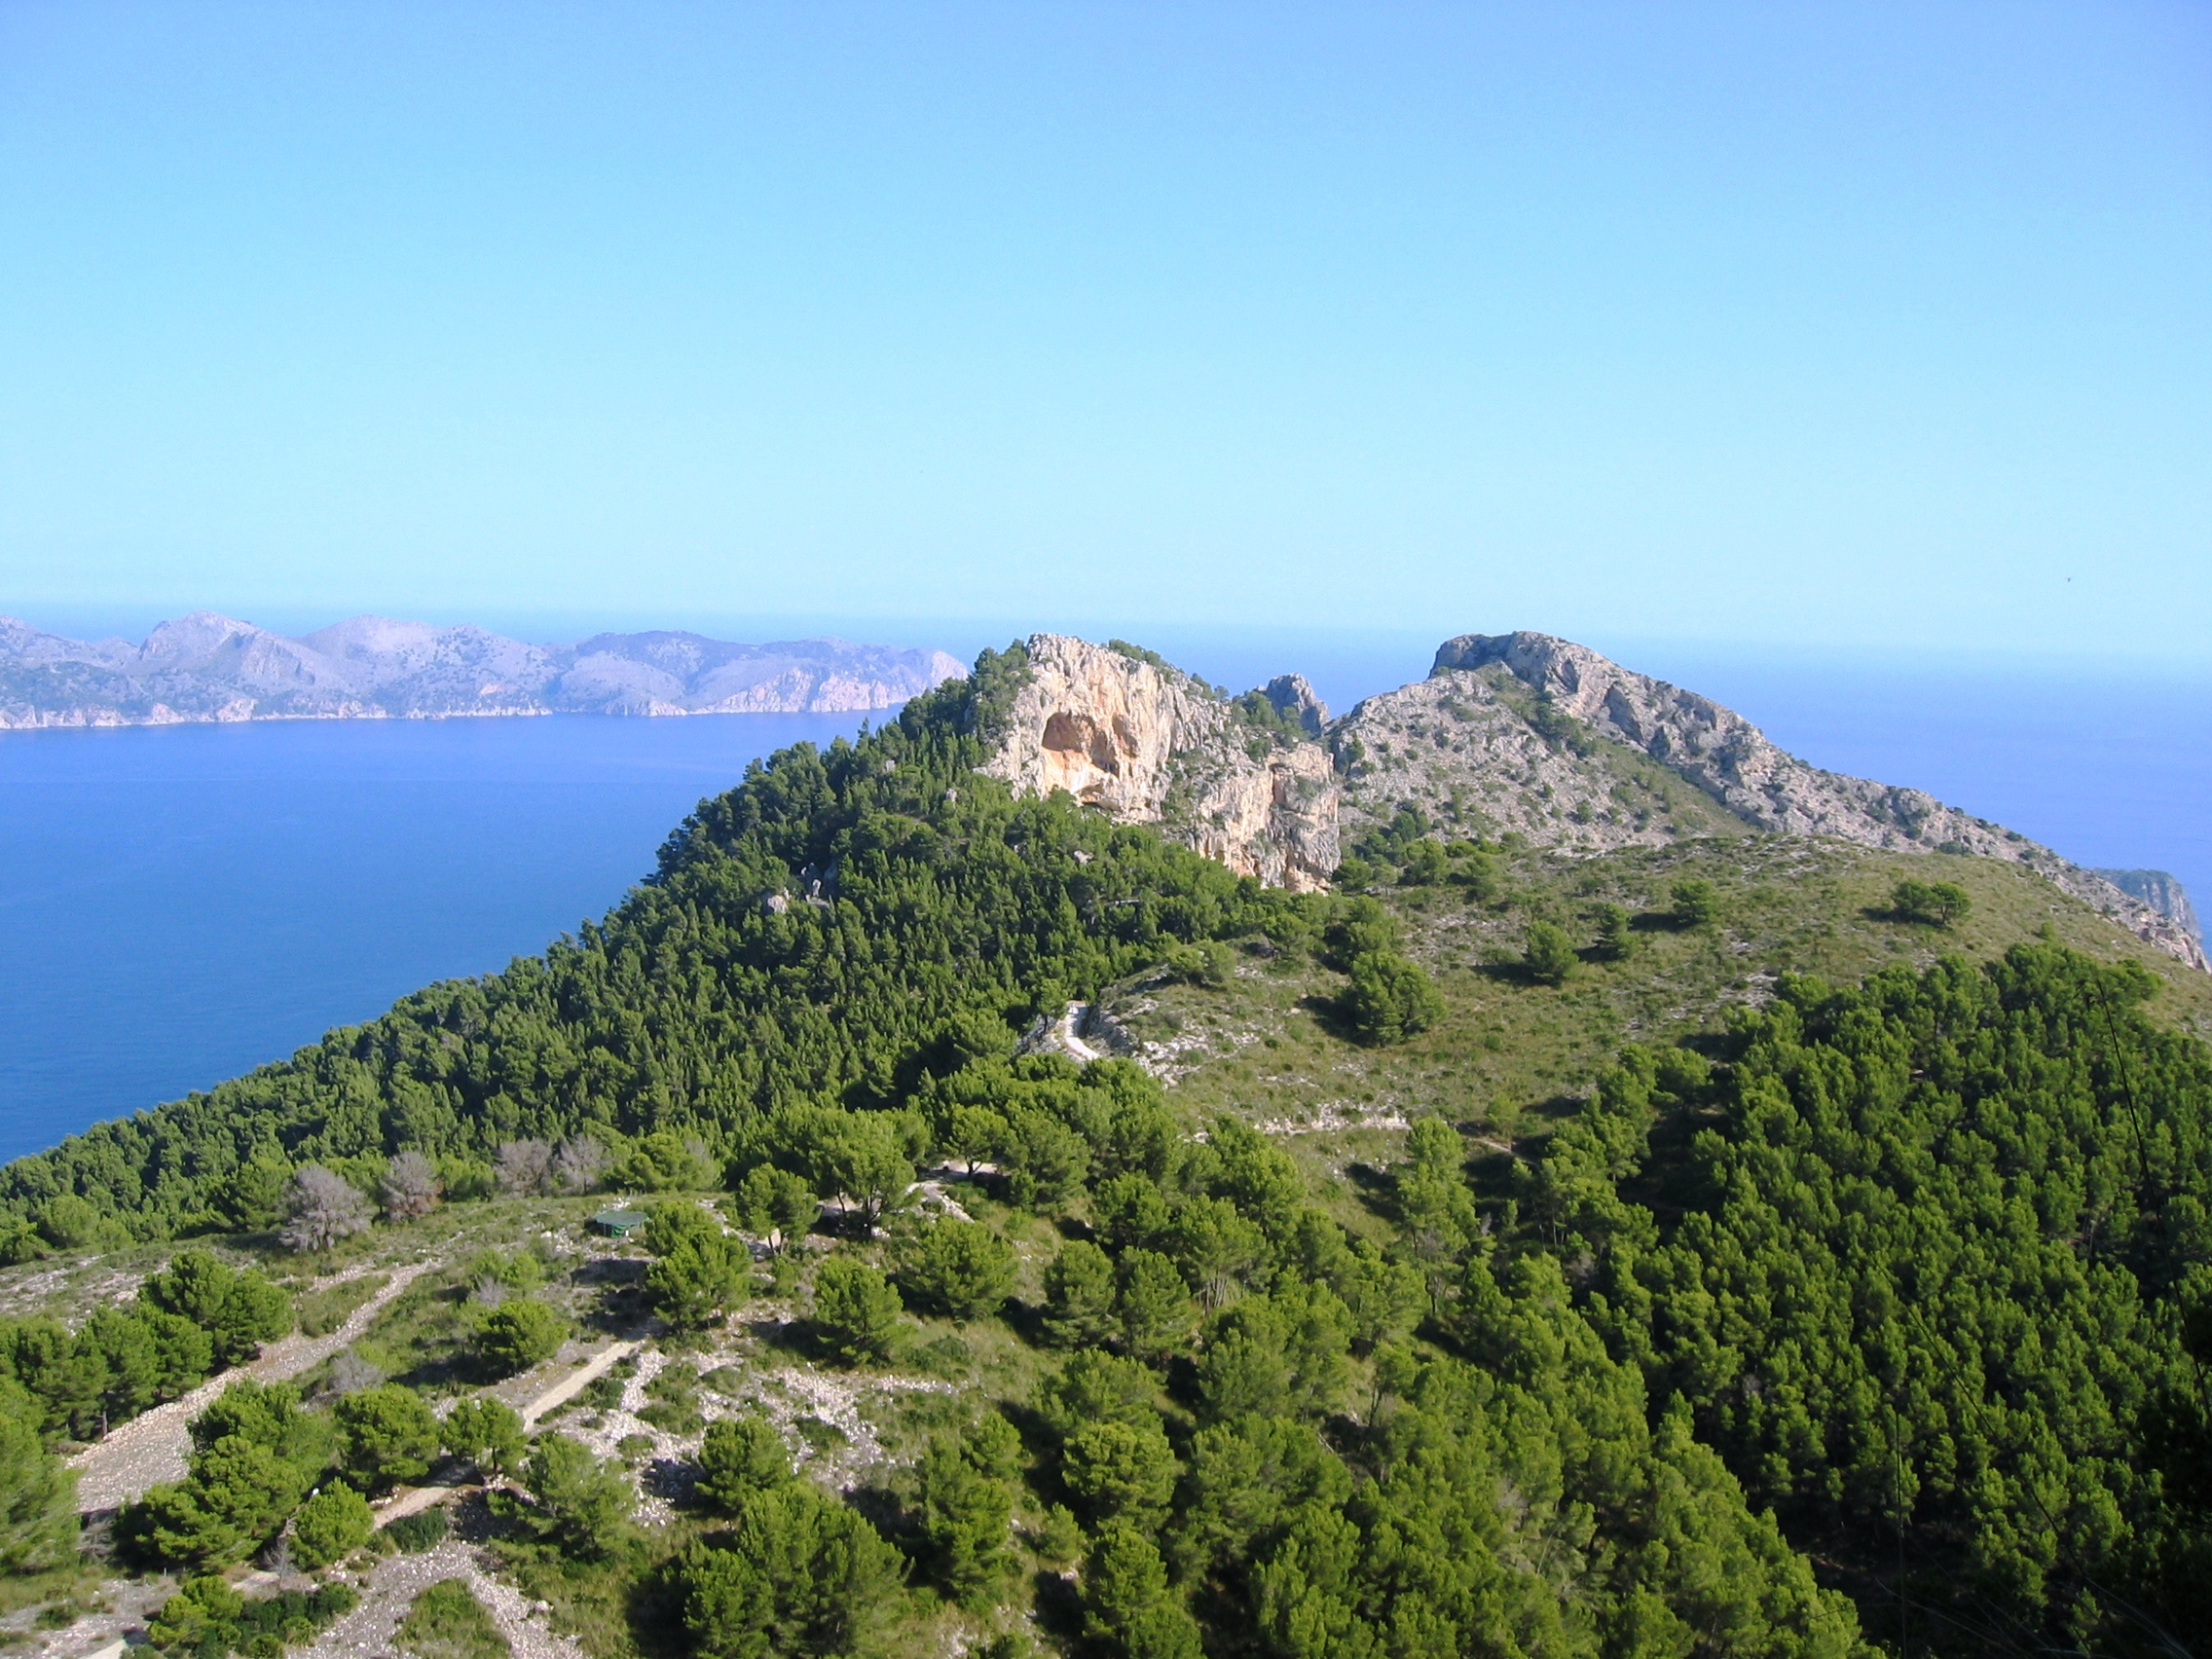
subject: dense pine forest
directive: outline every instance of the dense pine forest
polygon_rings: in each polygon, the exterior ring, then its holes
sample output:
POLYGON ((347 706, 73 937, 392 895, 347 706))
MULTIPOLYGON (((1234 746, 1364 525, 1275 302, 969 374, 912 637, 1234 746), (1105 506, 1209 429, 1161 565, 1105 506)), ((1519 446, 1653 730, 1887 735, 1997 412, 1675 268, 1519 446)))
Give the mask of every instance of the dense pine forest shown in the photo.
MULTIPOLYGON (((1130 1061, 1014 1051, 1031 1022, 1139 976, 1229 1000, 1242 975, 1312 969, 1339 988, 1313 1017, 1346 1055, 1450 1031, 1456 1011, 1410 949, 1404 904, 1501 905, 1499 851, 1407 825, 1357 854, 1363 896, 1269 891, 1160 837, 977 774, 1023 661, 1016 646, 848 744, 783 751, 672 834, 651 876, 598 926, 488 978, 435 986, 276 1065, 9 1165, 0 1184, 12 1259, 189 1239, 269 1261, 320 1260, 363 1230, 372 1194, 396 1238, 473 1199, 522 1234, 544 1223, 560 1155, 575 1187, 651 1196, 636 1289, 671 1357, 648 1420, 693 1434, 682 1499, 651 1524, 632 1519, 627 1474, 556 1431, 527 1445, 468 1389, 545 1361, 564 1333, 521 1257, 453 1272, 452 1355, 424 1336, 372 1386, 231 1391, 196 1425, 190 1473, 124 1506, 111 1546, 122 1568, 187 1574, 154 1640, 203 1659, 275 1641, 216 1575, 285 1537, 294 1567, 344 1563, 370 1533, 366 1502, 450 1454, 490 1476, 494 1547, 521 1581, 567 1611, 594 1658, 949 1651, 1413 1659, 1446 1655, 2199 1654, 2212 1624, 2212 1050, 2157 1018, 2157 978, 2046 939, 1879 970, 1849 985, 1794 974, 1682 1039, 1622 1044, 1592 1086, 1505 1126, 1416 1108, 1372 1160, 1304 1157, 1225 1101, 1203 1113, 1130 1061), (751 1303, 793 1309, 769 1341, 777 1364, 951 1381, 902 1419, 904 1451, 849 1485, 830 1481, 751 1404, 702 1413, 751 1303), (915 1176, 930 1168, 960 1213, 917 1209, 915 1176)), ((23 1389, 46 1446, 80 1441, 283 1333, 267 1282, 191 1246, 108 1322, 0 1321, 0 1390, 23 1389), (169 1369, 118 1382, 130 1342, 169 1369)), ((1534 1002, 1714 921, 1712 886, 1686 880, 1645 930, 1603 905, 1589 946, 1538 916, 1522 957, 1482 971, 1534 1002)), ((53 1453, 0 1436, 0 1551, 24 1571, 65 1555, 53 1453)), ((1958 906, 1905 923, 1943 938, 1958 906)))

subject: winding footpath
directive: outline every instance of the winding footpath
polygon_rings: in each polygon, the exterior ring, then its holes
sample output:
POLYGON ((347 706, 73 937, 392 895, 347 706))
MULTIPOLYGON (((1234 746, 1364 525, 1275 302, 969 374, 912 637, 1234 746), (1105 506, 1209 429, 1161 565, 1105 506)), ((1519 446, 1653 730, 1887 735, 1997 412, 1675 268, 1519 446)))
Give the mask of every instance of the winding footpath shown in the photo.
POLYGON ((359 1659, 363 1655, 394 1655, 396 1629, 422 1591, 442 1580, 461 1578, 487 1610, 517 1659, 587 1659, 574 1641, 554 1632, 544 1620, 544 1607, 486 1572, 483 1557, 474 1546, 451 1539, 422 1554, 393 1556, 378 1565, 357 1607, 319 1635, 312 1644, 292 1651, 300 1659, 359 1659))
MULTIPOLYGON (((349 1659, 394 1653, 394 1634, 419 1593, 447 1578, 461 1578, 485 1607, 518 1659, 587 1659, 579 1645, 549 1627, 543 1607, 487 1572, 488 1558, 466 1542, 450 1539, 424 1554, 387 1557, 370 1569, 361 1604, 301 1651, 300 1659, 349 1659)), ((642 1346, 636 1340, 618 1340, 606 1346, 516 1406, 526 1427, 531 1427, 642 1346)), ((457 1485, 429 1485, 402 1489, 379 1507, 375 1522, 379 1529, 453 1497, 457 1485)))
MULTIPOLYGON (((534 1427, 545 1415, 571 1399, 641 1346, 637 1340, 615 1341, 523 1402, 507 1401, 515 1406, 526 1430, 534 1427)), ((461 1489, 472 1485, 467 1464, 449 1458, 426 1485, 402 1488, 376 1507, 374 1524, 379 1530, 395 1521, 436 1505, 461 1489)), ((499 1389, 484 1391, 498 1398, 499 1389)))
MULTIPOLYGON (((68 1460, 79 1475, 78 1501, 81 1513, 113 1510, 156 1484, 183 1479, 190 1446, 188 1423, 235 1381, 247 1377, 266 1384, 302 1374, 361 1337, 381 1312, 418 1277, 443 1264, 431 1259, 396 1269, 387 1283, 332 1332, 322 1337, 290 1336, 269 1346, 254 1362, 221 1372, 186 1394, 118 1425, 105 1438, 68 1460)), ((313 1289, 324 1289, 381 1270, 363 1267, 315 1283, 313 1289)))
MULTIPOLYGON (((156 1484, 184 1477, 190 1446, 188 1424, 234 1381, 280 1382, 304 1373, 364 1335, 382 1312, 417 1279, 444 1264, 431 1258, 391 1271, 390 1279, 333 1331, 323 1337, 291 1336, 272 1345, 253 1363, 219 1374, 189 1393, 118 1426, 104 1439, 69 1460, 80 1476, 79 1508, 86 1513, 114 1509, 156 1484)), ((300 1659, 350 1659, 394 1653, 394 1632, 421 1591, 443 1579, 461 1578, 485 1607, 518 1659, 587 1659, 579 1645, 549 1628, 544 1607, 492 1575, 490 1558, 469 1542, 450 1538, 426 1553, 387 1557, 369 1568, 360 1604, 300 1652, 300 1659)), ((108 1584, 109 1608, 61 1631, 39 1634, 23 1659, 118 1659, 166 1591, 166 1581, 150 1580, 143 1595, 129 1593, 122 1582, 108 1584)), ((511 1403, 531 1427, 640 1348, 640 1341, 616 1339, 511 1403)), ((379 1528, 455 1496, 456 1484, 403 1488, 378 1507, 379 1528)), ((318 1291, 382 1270, 364 1266, 314 1283, 318 1291)), ((495 1394, 519 1392, 512 1382, 495 1394)), ((536 1380, 516 1380, 525 1390, 536 1380)))
POLYGON ((575 1370, 558 1380, 518 1408, 524 1428, 533 1428, 547 1414, 571 1398, 642 1346, 638 1339, 616 1340, 593 1355, 575 1370))

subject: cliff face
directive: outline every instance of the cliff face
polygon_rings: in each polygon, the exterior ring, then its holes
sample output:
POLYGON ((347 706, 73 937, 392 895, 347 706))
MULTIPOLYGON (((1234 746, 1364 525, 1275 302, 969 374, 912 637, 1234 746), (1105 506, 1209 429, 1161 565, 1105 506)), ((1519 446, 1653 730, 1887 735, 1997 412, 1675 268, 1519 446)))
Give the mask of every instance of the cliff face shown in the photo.
POLYGON ((1546 706, 1507 669, 1493 665, 1481 670, 1444 673, 1364 701, 1330 727, 1330 738, 1343 774, 1346 836, 1391 819, 1404 802, 1417 804, 1450 835, 1519 833, 1532 843, 1602 851, 1622 845, 1664 845, 1683 836, 1743 836, 1751 826, 1666 766, 1625 746, 1604 742, 1546 706))
POLYGON ((1770 831, 1827 835, 1893 850, 1947 850, 2001 857, 2027 843, 2015 834, 1944 805, 1921 792, 1823 771, 1779 749, 1751 722, 1711 699, 1629 671, 1589 649, 1549 636, 1518 632, 1505 637, 1462 636, 1439 647, 1434 672, 1447 675, 1500 664, 1557 711, 1604 737, 1641 751, 1690 782, 1744 823, 1770 831))
POLYGON ((2211 966, 2175 882, 2152 891, 2076 866, 2026 837, 1912 790, 1824 771, 1783 751, 1748 720, 1713 700, 1622 668, 1590 649, 1540 633, 1458 637, 1442 645, 1429 679, 1367 700, 1335 721, 1302 677, 1289 674, 1235 701, 1146 652, 1047 634, 1029 639, 1027 679, 1014 697, 987 771, 1034 793, 1060 790, 1122 820, 1156 823, 1198 850, 1268 882, 1306 891, 1326 887, 1342 858, 1340 843, 1416 805, 1451 834, 1517 832, 1532 843, 1589 850, 1761 832, 1830 836, 1891 851, 2000 858, 2031 868, 2173 956, 2202 969, 2211 966))
POLYGON ((1028 675, 1006 716, 998 751, 984 769, 1028 793, 1061 791, 1124 821, 1156 823, 1198 851, 1269 884, 1308 891, 1325 886, 1339 861, 1336 789, 1330 757, 1320 744, 1249 725, 1202 682, 1160 662, 1072 638, 1039 634, 1027 641, 1028 675))
POLYGON ((1622 668, 1593 650, 1550 636, 1526 632, 1500 636, 1463 635, 1440 646, 1429 681, 1365 701, 1329 730, 1346 776, 1345 817, 1354 830, 1386 820, 1408 799, 1466 832, 1517 830, 1533 842, 1603 849, 1629 843, 1660 844, 1681 835, 1760 831, 1822 835, 1896 851, 1977 855, 2024 864, 2179 959, 2207 967, 2200 941, 2153 904, 2013 831, 1911 790, 1821 770, 1783 751, 1747 719, 1710 699, 1622 668))
POLYGON ((0 727, 146 724, 276 719, 334 719, 578 713, 651 715, 748 712, 848 712, 893 706, 961 672, 961 664, 941 651, 896 650, 830 640, 744 645, 684 633, 608 634, 570 645, 533 645, 481 630, 362 616, 294 639, 206 611, 157 626, 144 644, 71 641, 0 617, 0 727))
POLYGON ((2205 940, 2202 927, 2182 882, 2167 871, 2144 869, 2096 869, 2093 873, 2109 881, 2122 892, 2141 902, 2175 925, 2201 945, 2205 940))

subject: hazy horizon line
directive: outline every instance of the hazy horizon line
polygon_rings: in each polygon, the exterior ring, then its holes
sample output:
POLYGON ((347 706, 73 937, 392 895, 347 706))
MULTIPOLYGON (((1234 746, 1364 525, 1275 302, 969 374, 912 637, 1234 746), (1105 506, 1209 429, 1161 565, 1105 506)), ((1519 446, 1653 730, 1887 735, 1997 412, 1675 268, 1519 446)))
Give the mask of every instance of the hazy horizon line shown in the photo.
MULTIPOLYGON (((1037 615, 857 613, 826 610, 757 610, 489 606, 278 603, 13 603, 0 598, 0 613, 53 635, 84 641, 118 638, 141 645, 156 626, 195 612, 212 612, 295 639, 359 616, 376 616, 441 627, 473 626, 532 645, 564 645, 598 634, 682 631, 751 644, 836 637, 857 644, 943 650, 963 660, 1040 631, 1102 640, 1120 637, 1160 648, 1176 642, 1360 653, 1431 652, 1446 640, 1464 634, 1546 633, 1577 642, 1633 667, 1636 652, 1750 663, 1786 655, 1790 666, 1827 670, 1889 668, 1921 676, 1969 678, 2037 672, 2071 678, 2087 672, 2109 677, 2118 665, 2110 648, 2051 649, 1750 634, 1721 630, 1641 634, 1605 629, 1582 630, 1538 618, 1470 618, 1439 628, 1310 622, 1185 620, 1074 613, 1037 615)), ((2212 654, 2193 657, 2151 651, 2127 656, 2128 678, 2192 681, 2212 678, 2212 654)))

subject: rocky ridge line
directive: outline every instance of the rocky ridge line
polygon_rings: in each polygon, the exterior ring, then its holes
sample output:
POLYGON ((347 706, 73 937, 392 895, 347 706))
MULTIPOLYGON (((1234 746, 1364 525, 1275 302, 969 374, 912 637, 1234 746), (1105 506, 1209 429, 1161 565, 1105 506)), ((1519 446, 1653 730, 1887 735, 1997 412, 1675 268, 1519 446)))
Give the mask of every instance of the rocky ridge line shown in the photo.
POLYGON ((2026 837, 1913 790, 1825 771, 1786 753, 1744 718, 1713 700, 1622 668, 1591 649, 1549 636, 1527 632, 1448 640, 1427 680, 1376 696, 1335 720, 1301 676, 1284 676, 1239 700, 1136 647, 1038 633, 1028 640, 1026 668, 985 770, 1031 793, 1060 791, 1122 821, 1151 823, 1238 872, 1301 891, 1327 887, 1343 856, 1340 842, 1417 805, 1451 833, 1521 834, 1531 843, 1598 853, 1625 845, 1666 845, 1680 837, 1770 833, 1826 836, 1892 851, 1990 857, 2026 866, 2164 952, 2200 969, 2212 969, 2199 940, 2169 912, 2026 837))
POLYGON ((2200 944, 2205 941, 2201 923, 2181 881, 2165 870, 2098 868, 2092 871, 2171 922, 2200 944))
POLYGON ((1344 816, 1355 827, 1387 820, 1403 800, 1433 802, 1440 817, 1517 830, 1535 843, 1605 848, 1728 830, 1828 836, 1891 851, 1979 856, 2022 864, 2161 950, 2199 969, 2212 969, 2199 940, 2158 907, 2017 832, 1947 805, 1925 792, 1826 771, 1787 753, 1740 715, 1712 699, 1621 667, 1587 647, 1541 633, 1518 632, 1501 636, 1462 635, 1440 645, 1429 681, 1365 701, 1330 728, 1341 763, 1350 756, 1344 816), (1473 765, 1456 763, 1455 733, 1446 731, 1433 757, 1414 740, 1420 766, 1389 765, 1378 747, 1401 751, 1417 725, 1433 737, 1455 712, 1494 740, 1473 765), (1517 771, 1522 788, 1501 793, 1497 784, 1517 771), (1670 779, 1692 786, 1694 799, 1669 788, 1670 779))

